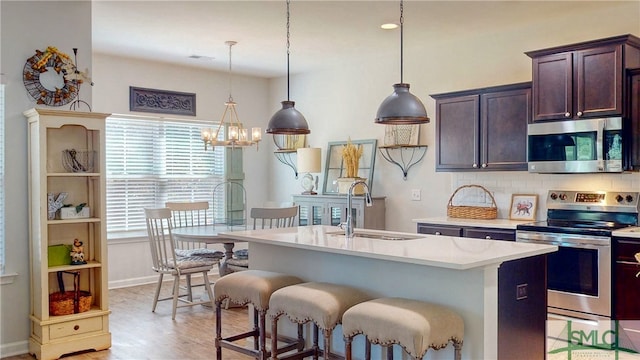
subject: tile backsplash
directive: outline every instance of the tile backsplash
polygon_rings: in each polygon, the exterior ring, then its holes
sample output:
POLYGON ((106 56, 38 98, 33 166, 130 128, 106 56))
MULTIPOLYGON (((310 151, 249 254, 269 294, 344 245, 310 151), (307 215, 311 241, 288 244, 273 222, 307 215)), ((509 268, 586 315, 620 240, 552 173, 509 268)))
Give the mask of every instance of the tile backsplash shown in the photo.
MULTIPOLYGON (((461 186, 471 184, 480 185, 488 190, 494 197, 498 210, 498 218, 509 218, 509 212, 512 194, 538 194, 538 206, 536 214, 536 220, 545 220, 547 208, 545 203, 548 190, 567 190, 640 191, 640 173, 604 174, 542 174, 523 172, 457 172, 451 174, 452 193, 461 186)), ((491 198, 484 195, 481 189, 470 191, 466 188, 458 192, 454 199, 454 205, 491 206, 491 198)))

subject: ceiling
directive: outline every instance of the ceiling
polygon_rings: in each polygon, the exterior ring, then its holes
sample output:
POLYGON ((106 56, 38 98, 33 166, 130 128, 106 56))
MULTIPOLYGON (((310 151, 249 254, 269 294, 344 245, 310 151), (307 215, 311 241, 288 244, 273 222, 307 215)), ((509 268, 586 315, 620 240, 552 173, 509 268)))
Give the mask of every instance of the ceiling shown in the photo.
MULTIPOLYGON (((183 0, 152 1, 92 0, 93 52, 227 71, 229 66, 229 50, 224 41, 233 40, 238 42, 232 53, 233 72, 270 78, 286 75, 286 1, 187 1, 183 0), (193 54, 204 58, 193 59, 193 54)), ((290 73, 300 73, 359 59, 374 59, 380 56, 400 56, 400 30, 380 30, 381 23, 392 22, 399 23, 400 1, 359 1, 297 0, 290 3, 290 73)), ((404 1, 404 41, 405 55, 412 46, 454 41, 471 33, 504 31, 526 22, 575 10, 578 1, 404 1)), ((606 6, 607 1, 580 2, 580 8, 606 6)))

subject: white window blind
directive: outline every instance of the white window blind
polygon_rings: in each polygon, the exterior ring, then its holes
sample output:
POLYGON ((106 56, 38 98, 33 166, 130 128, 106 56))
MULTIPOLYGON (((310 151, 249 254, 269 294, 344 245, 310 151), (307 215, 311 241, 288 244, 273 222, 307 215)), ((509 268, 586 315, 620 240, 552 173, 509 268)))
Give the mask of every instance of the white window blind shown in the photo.
POLYGON ((209 201, 211 209, 207 217, 212 220, 213 208, 225 205, 213 202, 213 190, 216 184, 224 181, 225 165, 224 148, 209 148, 205 151, 200 132, 203 127, 211 126, 211 122, 180 120, 170 120, 147 117, 143 118, 119 115, 108 117, 106 124, 107 192, 107 232, 115 233, 146 230, 144 208, 151 207, 163 207, 166 201, 209 201))
POLYGON ((0 274, 4 274, 5 270, 5 177, 4 154, 5 145, 4 142, 4 125, 5 121, 4 114, 5 107, 4 98, 4 84, 0 84, 0 274))

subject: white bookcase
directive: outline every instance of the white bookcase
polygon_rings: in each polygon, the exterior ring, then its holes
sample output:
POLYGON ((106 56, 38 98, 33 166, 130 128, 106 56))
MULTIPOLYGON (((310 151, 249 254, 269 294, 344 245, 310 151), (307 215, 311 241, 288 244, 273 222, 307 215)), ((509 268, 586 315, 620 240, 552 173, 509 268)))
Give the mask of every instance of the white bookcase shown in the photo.
POLYGON ((110 114, 42 109, 31 109, 24 112, 28 120, 30 249, 31 310, 30 314, 31 328, 28 350, 39 359, 55 359, 65 354, 87 350, 101 350, 111 347, 111 335, 109 331, 109 311, 106 231, 105 120, 110 114), (84 311, 63 315, 50 314, 50 294, 60 291, 58 275, 61 271, 65 291, 74 291, 74 278, 79 277, 79 289, 91 295, 90 307, 84 311), (64 264, 49 266, 48 250, 51 245, 73 244, 74 239, 82 240, 85 264, 77 265, 64 264), (60 210, 52 220, 48 215, 48 193, 56 197, 61 193, 69 194, 63 202, 74 206, 84 203, 89 209, 88 217, 80 216, 60 219, 60 210), (78 166, 71 168, 63 166, 63 150, 75 149, 79 154, 83 151, 90 151, 93 155, 93 166, 78 166))

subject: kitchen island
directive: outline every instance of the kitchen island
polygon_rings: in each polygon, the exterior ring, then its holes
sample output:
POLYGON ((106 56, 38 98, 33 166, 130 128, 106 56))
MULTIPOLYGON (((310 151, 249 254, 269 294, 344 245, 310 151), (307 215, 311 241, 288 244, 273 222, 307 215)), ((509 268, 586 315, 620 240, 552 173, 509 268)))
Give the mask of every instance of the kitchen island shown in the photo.
MULTIPOLYGON (((467 359, 497 359, 499 354, 498 323, 499 304, 498 269, 501 264, 538 259, 533 262, 527 262, 521 270, 535 277, 513 285, 513 301, 518 301, 528 310, 544 318, 536 320, 543 323, 546 310, 545 254, 558 250, 554 246, 439 236, 356 229, 356 237, 349 239, 336 227, 324 226, 305 226, 279 229, 241 231, 224 233, 225 237, 250 243, 250 268, 275 271, 296 275, 308 281, 322 281, 354 286, 368 291, 373 297, 396 296, 428 301, 448 306, 461 315, 465 323, 465 334, 462 358, 467 359)), ((529 339, 523 339, 522 359, 544 356, 544 344, 540 350, 531 349, 531 343, 544 343, 544 327, 526 331, 529 339)), ((452 346, 437 352, 428 352, 427 359, 451 359, 454 355, 452 346)), ((335 331, 333 341, 335 352, 343 353, 342 331, 335 331)), ((363 350, 363 339, 359 336, 354 343, 354 349, 363 350)), ((511 306, 505 306, 517 319, 519 310, 511 306)), ((374 347, 374 358, 380 358, 380 347, 374 347)), ((531 321, 525 313, 524 325, 531 321)), ((508 346, 520 347, 514 343, 508 346)), ((395 349, 397 356, 401 350, 395 349)))

